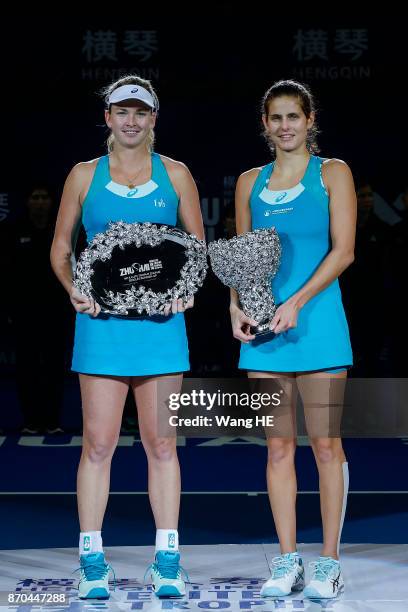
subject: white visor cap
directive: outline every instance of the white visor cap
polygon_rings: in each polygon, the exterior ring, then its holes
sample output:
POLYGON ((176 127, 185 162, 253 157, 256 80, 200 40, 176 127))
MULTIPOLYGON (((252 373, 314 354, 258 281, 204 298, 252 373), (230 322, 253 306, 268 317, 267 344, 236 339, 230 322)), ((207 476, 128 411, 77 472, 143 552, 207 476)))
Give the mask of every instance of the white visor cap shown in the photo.
POLYGON ((108 104, 116 104, 123 101, 131 99, 139 100, 151 108, 155 110, 156 105, 153 97, 150 92, 146 89, 140 86, 133 84, 128 85, 124 85, 114 90, 109 97, 108 104))

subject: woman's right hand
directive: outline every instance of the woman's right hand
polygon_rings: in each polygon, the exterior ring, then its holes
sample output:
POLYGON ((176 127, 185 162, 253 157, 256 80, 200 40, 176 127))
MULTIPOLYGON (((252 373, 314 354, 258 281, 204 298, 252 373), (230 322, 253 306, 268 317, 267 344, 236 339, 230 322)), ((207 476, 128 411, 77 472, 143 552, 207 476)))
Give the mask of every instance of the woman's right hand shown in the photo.
POLYGON ((232 329, 234 338, 239 340, 244 343, 248 343, 256 337, 250 333, 250 326, 257 325, 257 322, 249 317, 235 304, 230 304, 230 310, 232 329))
POLYGON ((76 287, 72 287, 70 294, 70 299, 73 306, 75 310, 79 313, 88 314, 94 317, 97 317, 101 310, 100 305, 92 299, 80 293, 76 287))

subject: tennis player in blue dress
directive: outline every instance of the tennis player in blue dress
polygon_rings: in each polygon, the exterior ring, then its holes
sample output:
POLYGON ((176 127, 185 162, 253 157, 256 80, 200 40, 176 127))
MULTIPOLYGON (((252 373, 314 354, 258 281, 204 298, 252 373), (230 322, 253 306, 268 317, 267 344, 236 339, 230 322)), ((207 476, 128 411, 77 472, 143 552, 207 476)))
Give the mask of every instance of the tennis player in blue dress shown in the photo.
POLYGON ((83 448, 78 473, 78 505, 81 532, 79 546, 81 576, 78 595, 83 599, 109 597, 108 579, 110 567, 104 556, 101 533, 103 519, 108 498, 111 460, 119 437, 123 409, 129 386, 135 395, 141 439, 147 456, 149 497, 156 525, 156 555, 150 569, 153 585, 157 596, 182 595, 186 592, 179 561, 177 528, 180 496, 180 472, 176 449, 176 437, 159 437, 157 430, 158 395, 165 384, 168 393, 179 391, 183 372, 189 369, 188 345, 183 311, 193 305, 193 300, 186 304, 177 299, 166 307, 165 316, 128 320, 102 315, 98 304, 82 295, 72 285, 71 260, 74 238, 82 222, 89 242, 97 232, 105 232, 109 221, 150 222, 175 226, 179 217, 186 231, 203 240, 204 234, 198 192, 193 178, 185 165, 153 151, 154 129, 158 111, 158 98, 150 82, 131 74, 110 85, 104 93, 106 105, 105 118, 110 134, 108 141, 108 154, 94 160, 77 164, 67 178, 61 202, 51 254, 53 269, 66 290, 77 313, 72 368, 79 373, 83 413, 83 448))
MULTIPOLYGON (((324 421, 331 418, 327 411, 331 389, 337 385, 341 404, 347 370, 353 363, 347 322, 337 277, 353 262, 356 218, 356 198, 352 174, 346 163, 337 159, 323 159, 317 155, 315 111, 313 96, 308 88, 297 82, 289 80, 275 83, 264 95, 262 106, 264 133, 274 160, 263 167, 249 170, 239 177, 236 190, 236 221, 238 234, 261 228, 276 227, 282 246, 281 266, 272 282, 272 290, 278 307, 271 324, 272 334, 263 339, 255 338, 250 332, 251 320, 241 311, 237 293, 231 289, 231 317, 234 336, 242 342, 239 367, 248 371, 248 376, 255 378, 278 378, 295 405, 295 390, 299 390, 304 406, 306 423, 319 474, 321 507, 324 540, 321 555, 313 565, 313 575, 303 594, 310 597, 334 598, 344 587, 339 560, 339 546, 348 490, 348 468, 340 437, 325 435, 324 421)), ((289 436, 269 435, 267 474, 269 496, 282 554, 274 559, 271 578, 263 586, 261 594, 265 596, 283 596, 304 588, 304 568, 296 547, 296 476, 294 464, 296 438, 294 434, 289 436)))

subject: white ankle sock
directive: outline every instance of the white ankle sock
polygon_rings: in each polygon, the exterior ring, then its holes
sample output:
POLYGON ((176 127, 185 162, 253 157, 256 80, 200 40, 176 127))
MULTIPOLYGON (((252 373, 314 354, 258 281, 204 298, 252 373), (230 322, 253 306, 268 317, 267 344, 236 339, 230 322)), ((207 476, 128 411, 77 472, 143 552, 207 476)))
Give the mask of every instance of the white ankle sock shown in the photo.
POLYGON ((174 529, 157 529, 156 534, 156 539, 155 548, 156 552, 160 550, 169 551, 178 551, 179 541, 178 535, 178 531, 174 529))
POLYGON ((86 554, 99 552, 103 552, 103 547, 102 542, 101 531, 91 531, 89 532, 81 532, 79 540, 79 554, 82 555, 86 554))

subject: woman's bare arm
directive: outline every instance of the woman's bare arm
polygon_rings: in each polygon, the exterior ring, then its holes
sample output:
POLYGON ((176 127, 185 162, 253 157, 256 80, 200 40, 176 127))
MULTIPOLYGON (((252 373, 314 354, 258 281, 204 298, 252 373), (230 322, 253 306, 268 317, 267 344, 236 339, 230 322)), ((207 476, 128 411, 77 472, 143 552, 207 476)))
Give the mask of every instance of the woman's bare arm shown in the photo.
POLYGON ((75 238, 81 221, 81 206, 92 179, 94 168, 93 162, 78 163, 70 172, 65 183, 57 219, 50 257, 53 270, 59 280, 70 296, 71 301, 76 311, 97 316, 100 310, 99 306, 93 300, 81 295, 72 285, 72 264, 71 264, 75 238))
MULTIPOLYGON (((237 182, 235 196, 236 224, 237 234, 239 235, 251 231, 251 216, 249 204, 250 195, 254 184, 261 168, 254 168, 240 175, 237 182)), ((250 326, 257 323, 249 317, 240 309, 239 299, 236 289, 230 288, 230 311, 233 336, 242 342, 247 343, 256 337, 250 333, 250 326)))

